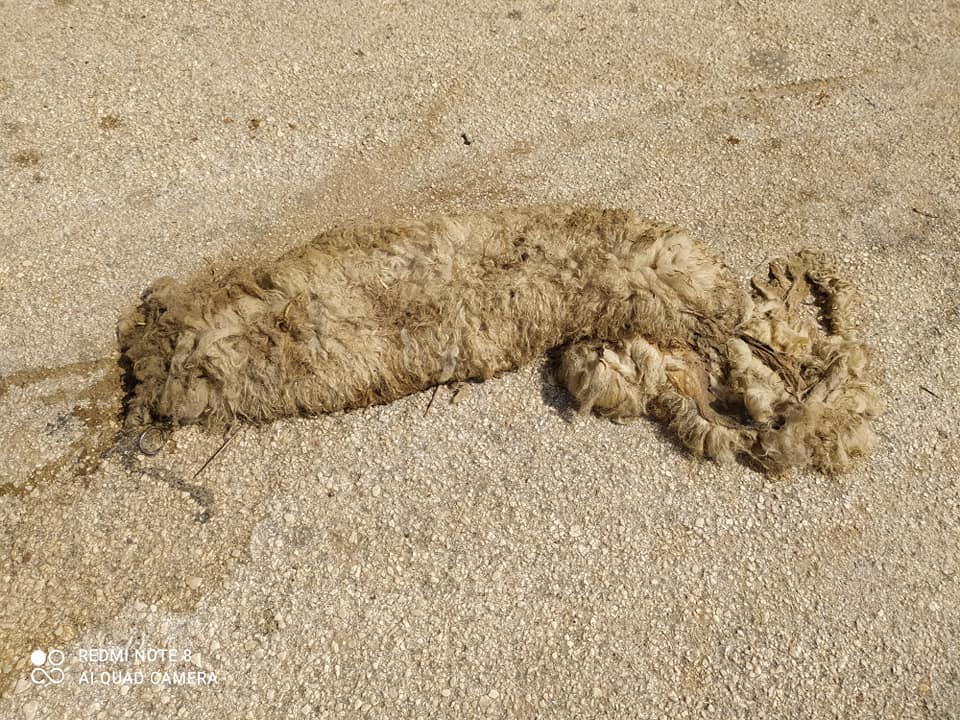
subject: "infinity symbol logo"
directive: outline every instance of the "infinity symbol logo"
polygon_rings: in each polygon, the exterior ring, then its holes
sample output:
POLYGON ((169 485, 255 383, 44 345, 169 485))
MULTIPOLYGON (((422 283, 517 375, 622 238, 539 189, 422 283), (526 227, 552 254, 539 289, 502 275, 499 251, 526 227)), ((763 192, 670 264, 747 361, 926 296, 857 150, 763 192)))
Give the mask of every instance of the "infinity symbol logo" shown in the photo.
POLYGON ((36 685, 59 684, 64 681, 65 675, 60 666, 64 663, 65 655, 60 649, 51 649, 47 652, 38 649, 32 652, 30 657, 34 667, 30 674, 31 681, 36 685), (49 664, 50 668, 44 666, 49 664))

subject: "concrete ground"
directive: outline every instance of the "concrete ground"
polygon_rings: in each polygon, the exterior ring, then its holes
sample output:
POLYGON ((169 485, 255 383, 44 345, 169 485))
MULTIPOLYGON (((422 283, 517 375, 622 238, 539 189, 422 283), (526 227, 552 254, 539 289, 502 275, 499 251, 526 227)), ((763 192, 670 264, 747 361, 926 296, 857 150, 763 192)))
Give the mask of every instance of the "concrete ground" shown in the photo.
POLYGON ((960 9, 955 2, 478 2, 111 2, 6 0, 0 11, 0 718, 538 717, 948 718, 960 716, 960 299, 960 9), (143 456, 115 436, 121 395, 114 332, 117 314, 160 274, 182 275, 224 258, 272 257, 338 220, 394 212, 424 214, 548 201, 621 206, 686 225, 746 277, 767 259, 811 243, 833 249, 864 296, 864 314, 887 406, 876 454, 842 479, 802 473, 774 482, 744 468, 694 460, 647 422, 622 427, 593 418, 570 419, 569 403, 540 366, 473 387, 453 403, 447 389, 382 408, 245 429, 210 460, 223 438, 179 430, 156 457, 143 456))

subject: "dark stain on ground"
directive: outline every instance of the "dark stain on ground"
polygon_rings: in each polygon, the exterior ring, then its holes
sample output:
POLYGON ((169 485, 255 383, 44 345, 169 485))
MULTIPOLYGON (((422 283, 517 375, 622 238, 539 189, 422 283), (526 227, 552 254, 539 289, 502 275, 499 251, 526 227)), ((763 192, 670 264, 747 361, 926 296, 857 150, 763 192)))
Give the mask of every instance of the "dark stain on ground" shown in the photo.
POLYGON ((775 154, 783 149, 783 142, 780 138, 774 137, 763 141, 760 146, 761 153, 765 155, 775 154))
POLYGON ((12 162, 21 167, 27 167, 36 166, 42 158, 42 154, 37 150, 32 148, 28 148, 15 152, 11 157, 12 162))
POLYGON ((205 523, 215 516, 215 496, 212 490, 201 485, 184 480, 175 473, 159 467, 154 467, 149 470, 151 475, 159 479, 169 486, 174 491, 187 493, 197 506, 197 511, 193 516, 194 523, 205 523))
MULTIPOLYGON (((188 523, 206 528, 214 514, 215 491, 192 480, 189 469, 154 467, 145 469, 137 445, 137 435, 121 431, 123 386, 122 370, 115 356, 57 366, 31 368, 0 376, 0 400, 16 388, 31 388, 32 399, 42 406, 66 406, 70 409, 57 408, 43 430, 56 436, 67 434, 58 458, 32 471, 24 485, 0 484, 0 497, 9 502, 27 502, 34 506, 57 506, 54 496, 67 489, 65 496, 73 498, 63 512, 72 513, 72 503, 81 503, 70 480, 82 479, 84 489, 94 488, 94 473, 106 458, 113 458, 135 478, 143 478, 144 471, 177 493, 187 493, 196 506, 188 523), (31 487, 30 498, 26 497, 25 487, 31 487)), ((205 589, 222 579, 232 566, 227 562, 214 568, 197 565, 180 566, 173 570, 168 566, 164 549, 140 550, 141 564, 154 574, 116 566, 117 577, 108 573, 99 578, 74 577, 71 582, 83 587, 69 603, 53 606, 44 599, 37 599, 32 605, 45 610, 44 620, 31 625, 16 621, 17 613, 30 612, 22 603, 20 609, 6 608, 0 615, 0 691, 28 672, 26 659, 31 648, 67 643, 86 627, 112 616, 133 597, 182 609, 198 599, 198 592, 181 588, 183 572, 195 572, 208 580, 205 589), (127 581, 134 589, 106 601, 92 590, 99 583, 113 587, 113 581, 127 581)), ((196 537, 215 537, 214 547, 235 547, 249 538, 250 529, 258 520, 256 515, 232 507, 221 524, 196 537)), ((0 565, 26 575, 37 574, 39 569, 37 555, 31 551, 39 538, 24 536, 20 527, 7 538, 0 530, 4 544, 9 540, 11 553, 0 565)), ((104 522, 123 523, 123 518, 104 508, 104 522)), ((64 539, 63 546, 82 547, 82 542, 64 539)), ((23 520, 24 528, 36 527, 37 518, 23 520)), ((171 439, 166 445, 167 450, 177 447, 171 439)), ((127 536, 125 547, 137 544, 127 536)), ((131 490, 139 486, 139 481, 133 478, 131 490)), ((128 556, 114 548, 120 559, 128 556)), ((130 532, 134 531, 138 523, 133 519, 130 532)))
POLYGON ((27 490, 52 481, 68 466, 76 478, 85 479, 99 467, 103 459, 114 443, 119 424, 121 408, 121 394, 120 369, 113 358, 102 358, 94 361, 73 363, 54 368, 32 368, 0 377, 0 398, 4 397, 11 387, 20 387, 45 381, 104 372, 101 378, 79 392, 60 390, 40 396, 40 401, 47 405, 68 401, 73 403, 71 410, 58 416, 54 430, 66 427, 74 417, 84 428, 80 437, 69 444, 59 457, 33 470, 24 485, 0 484, 0 495, 24 495, 27 490))
POLYGON ((74 416, 69 413, 59 413, 55 419, 47 423, 45 429, 48 435, 56 437, 55 436, 64 431, 71 425, 71 421, 74 416))
POLYGON ((116 115, 108 114, 101 117, 98 123, 99 128, 105 130, 111 130, 123 125, 123 119, 116 115))

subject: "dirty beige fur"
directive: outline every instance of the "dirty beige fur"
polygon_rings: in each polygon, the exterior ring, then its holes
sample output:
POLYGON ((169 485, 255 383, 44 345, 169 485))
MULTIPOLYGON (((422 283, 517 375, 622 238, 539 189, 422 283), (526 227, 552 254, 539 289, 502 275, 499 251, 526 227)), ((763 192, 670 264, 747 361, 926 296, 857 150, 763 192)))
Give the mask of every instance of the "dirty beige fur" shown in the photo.
POLYGON ((650 415, 662 421, 696 454, 726 460, 740 455, 772 473, 799 466, 839 473, 873 445, 870 423, 880 405, 867 379, 868 352, 854 335, 850 314, 851 292, 821 255, 808 251, 771 266, 770 278, 755 278, 751 296, 712 253, 675 226, 644 219, 626 210, 532 208, 461 216, 336 227, 269 264, 181 281, 158 279, 119 324, 120 343, 135 382, 127 419, 132 427, 154 423, 219 425, 349 409, 385 402, 449 381, 487 378, 530 362, 552 347, 565 346, 558 376, 585 410, 621 420, 650 415), (810 292, 819 300, 820 322, 805 302, 810 292))

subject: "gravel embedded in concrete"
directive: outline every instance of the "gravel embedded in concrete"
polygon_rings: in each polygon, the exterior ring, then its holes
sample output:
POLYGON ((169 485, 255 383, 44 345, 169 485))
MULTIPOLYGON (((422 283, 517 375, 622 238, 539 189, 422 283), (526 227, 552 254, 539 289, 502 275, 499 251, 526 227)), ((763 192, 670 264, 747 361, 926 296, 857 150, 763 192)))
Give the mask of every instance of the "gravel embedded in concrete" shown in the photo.
POLYGON ((947 718, 960 715, 960 430, 960 156, 956 108, 960 102, 960 9, 936 3, 627 3, 181 3, 56 2, 0 4, 0 476, 0 718, 546 717, 947 718), (555 201, 622 206, 688 226, 746 277, 766 260, 809 243, 833 249, 864 296, 863 314, 888 406, 877 453, 848 477, 797 475, 780 481, 690 458, 650 422, 621 426, 575 415, 544 364, 482 384, 442 389, 425 415, 431 392, 355 413, 245 428, 194 478, 225 438, 190 429, 176 432, 153 458, 113 438, 120 401, 114 332, 118 312, 159 275, 187 273, 209 262, 276 255, 339 219, 395 212, 417 214, 555 201), (31 653, 40 647, 63 683, 32 683, 31 653), (128 649, 130 659, 89 660, 97 649, 128 649), (176 660, 135 658, 149 649, 175 649, 176 660))

